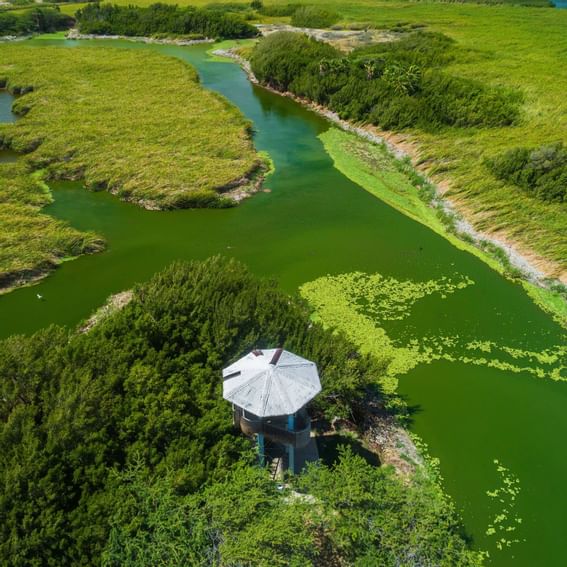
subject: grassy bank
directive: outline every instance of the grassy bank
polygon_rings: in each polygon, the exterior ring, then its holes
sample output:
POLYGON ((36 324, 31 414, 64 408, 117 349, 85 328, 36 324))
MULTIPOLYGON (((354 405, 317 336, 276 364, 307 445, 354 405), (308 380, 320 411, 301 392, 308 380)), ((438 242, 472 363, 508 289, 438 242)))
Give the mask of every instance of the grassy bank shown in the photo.
POLYGON ((518 125, 496 128, 449 128, 431 134, 418 130, 405 131, 399 138, 413 149, 418 162, 446 189, 447 193, 478 229, 511 241, 526 255, 549 274, 567 280, 567 204, 544 203, 526 194, 514 186, 498 180, 490 173, 484 162, 514 147, 535 147, 547 143, 567 140, 567 116, 565 95, 567 77, 563 71, 567 62, 567 11, 518 7, 428 3, 377 2, 362 0, 347 4, 334 1, 315 0, 309 3, 335 8, 341 15, 344 23, 364 22, 378 27, 391 28, 402 22, 409 24, 423 24, 431 31, 440 31, 456 40, 459 46, 469 51, 467 58, 450 64, 446 72, 462 77, 474 79, 480 77, 487 83, 517 89, 525 96, 518 125))
POLYGON ((257 169, 260 159, 253 148, 247 123, 240 113, 219 96, 202 89, 195 71, 180 61, 148 52, 81 48, 66 50, 50 47, 35 48, 22 45, 2 45, 0 49, 0 80, 14 93, 27 92, 15 101, 14 110, 22 116, 16 123, 0 124, 0 145, 26 154, 18 164, 0 164, 0 214, 2 218, 2 253, 0 257, 0 287, 5 288, 43 275, 63 258, 100 249, 102 242, 93 235, 82 234, 38 212, 51 199, 47 189, 29 175, 41 169, 44 179, 57 178, 82 179, 90 189, 106 189, 124 198, 150 208, 202 206, 224 206, 232 202, 221 194, 233 185, 244 183, 247 175, 257 169))
POLYGON ((459 234, 453 218, 442 206, 436 206, 434 189, 413 168, 407 161, 395 159, 385 146, 375 144, 350 133, 332 127, 319 137, 333 160, 336 167, 347 177, 404 214, 425 225, 449 240, 452 244, 477 256, 503 275, 517 278, 535 302, 551 314, 563 325, 567 325, 567 303, 560 292, 549 289, 543 289, 517 276, 521 275, 511 266, 504 252, 489 247, 484 250, 473 244, 467 234, 459 234))

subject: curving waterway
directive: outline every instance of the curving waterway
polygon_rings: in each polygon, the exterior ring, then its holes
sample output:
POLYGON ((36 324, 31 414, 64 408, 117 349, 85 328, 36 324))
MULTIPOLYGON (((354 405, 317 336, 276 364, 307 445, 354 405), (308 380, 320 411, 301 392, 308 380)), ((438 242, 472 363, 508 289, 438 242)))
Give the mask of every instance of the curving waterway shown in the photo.
POLYGON ((256 148, 270 153, 277 171, 265 182, 271 192, 260 193, 234 209, 150 212, 119 201, 108 193, 90 193, 74 183, 52 184, 55 201, 45 211, 81 229, 94 230, 105 236, 109 248, 103 253, 67 262, 37 286, 20 289, 0 298, 0 336, 31 332, 52 323, 74 325, 94 311, 110 295, 143 281, 175 259, 200 259, 219 253, 239 258, 259 275, 275 277, 286 290, 294 293, 304 284, 326 276, 359 272, 401 282, 467 282, 464 286, 422 294, 398 317, 382 317, 380 324, 398 346, 415 341, 443 350, 444 356, 422 363, 401 377, 399 390, 413 409, 412 429, 426 441, 433 456, 438 457, 446 489, 458 505, 475 546, 490 551, 491 564, 502 566, 559 566, 567 563, 567 449, 567 383, 550 379, 564 372, 555 353, 566 345, 564 331, 528 299, 521 287, 505 280, 478 259, 451 246, 446 240, 370 195, 335 169, 318 136, 331 127, 325 120, 291 101, 251 85, 237 65, 208 60, 205 47, 150 46, 125 42, 73 42, 55 41, 28 42, 28 45, 54 43, 67 48, 82 44, 156 50, 196 65, 204 85, 227 96, 254 124, 256 148))

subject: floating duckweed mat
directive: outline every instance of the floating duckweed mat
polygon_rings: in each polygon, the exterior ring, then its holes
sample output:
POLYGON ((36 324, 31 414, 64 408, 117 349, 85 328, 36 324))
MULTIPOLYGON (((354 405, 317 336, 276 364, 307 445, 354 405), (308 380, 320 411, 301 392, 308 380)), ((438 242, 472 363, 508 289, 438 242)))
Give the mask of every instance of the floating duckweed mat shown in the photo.
POLYGON ((360 347, 361 352, 368 353, 388 362, 388 373, 382 380, 382 387, 388 392, 393 392, 397 386, 397 376, 404 374, 420 364, 443 360, 490 367, 517 373, 526 372, 536 377, 567 381, 566 363, 567 346, 561 345, 541 351, 522 350, 490 341, 466 340, 458 336, 426 336, 395 340, 389 336, 383 326, 385 322, 402 320, 411 316, 413 307, 420 301, 434 294, 445 298, 475 284, 469 277, 459 275, 421 282, 406 280, 401 281, 378 274, 367 274, 362 271, 318 278, 301 286, 300 292, 314 310, 314 316, 325 325, 345 334, 360 347))
POLYGON ((516 501, 521 491, 520 480, 506 467, 498 460, 498 459, 494 459, 494 463, 499 477, 499 484, 497 488, 491 491, 486 492, 487 496, 498 503, 498 510, 492 519, 486 531, 486 535, 496 537, 496 548, 501 551, 506 547, 511 547, 512 545, 521 541, 516 535, 516 531, 522 523, 522 518, 518 516, 515 512, 516 501))

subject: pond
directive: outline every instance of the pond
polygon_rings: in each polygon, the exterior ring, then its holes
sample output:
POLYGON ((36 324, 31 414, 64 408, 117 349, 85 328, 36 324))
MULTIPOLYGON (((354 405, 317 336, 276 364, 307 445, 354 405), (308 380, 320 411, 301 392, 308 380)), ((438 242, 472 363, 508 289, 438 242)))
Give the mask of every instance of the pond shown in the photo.
MULTIPOLYGON (((196 65, 204 86, 224 94, 254 123, 256 147, 271 154, 276 170, 265 182, 270 192, 260 193, 234 209, 151 212, 127 204, 106 193, 89 193, 76 183, 52 184, 55 201, 45 211, 81 229, 91 229, 103 234, 109 244, 106 252, 66 263, 37 286, 20 289, 0 298, 0 335, 28 333, 52 323, 75 326, 110 295, 143 281, 175 259, 202 259, 216 253, 238 257, 259 275, 276 278, 284 289, 295 293, 301 285, 324 276, 356 272, 379 274, 400 282, 438 282, 445 278, 473 282, 453 292, 425 295, 400 319, 393 318, 379 322, 398 345, 414 341, 442 344, 451 352, 442 359, 419 365, 400 379, 400 391, 413 409, 413 429, 428 444, 432 455, 440 459, 445 486, 458 505, 475 546, 491 551, 491 565, 563 565, 567 556, 567 500, 564 485, 567 474, 567 452, 561 448, 567 435, 567 383, 536 377, 547 353, 566 343, 563 330, 530 301, 520 286, 504 279, 477 258, 453 247, 449 242, 375 198, 337 171, 317 136, 332 126, 325 120, 289 100, 251 85, 237 65, 209 60, 204 46, 182 47, 91 41, 89 46, 109 45, 134 49, 153 49, 196 65), (515 486, 518 478, 520 490, 518 495, 498 492, 508 482, 515 486), (472 342, 485 354, 481 357, 469 357, 472 342), (503 515, 504 530, 494 527, 494 518, 503 515), (503 353, 496 361, 487 344, 503 353)), ((38 41, 29 45, 55 44, 71 48, 86 42, 38 41)))

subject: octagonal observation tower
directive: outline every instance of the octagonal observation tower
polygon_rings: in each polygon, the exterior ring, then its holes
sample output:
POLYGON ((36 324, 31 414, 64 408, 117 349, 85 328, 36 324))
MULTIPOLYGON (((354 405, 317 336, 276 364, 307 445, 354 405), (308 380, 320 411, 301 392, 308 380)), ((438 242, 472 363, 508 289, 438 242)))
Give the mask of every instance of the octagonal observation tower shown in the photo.
MULTIPOLYGON (((297 461, 298 452, 304 452, 310 444, 315 445, 311 437, 311 422, 305 406, 322 390, 316 364, 281 348, 275 349, 255 350, 223 370, 223 397, 232 403, 234 424, 247 436, 256 436, 260 461, 263 465, 266 454, 266 441, 273 445, 283 446, 287 457, 287 469, 293 473, 298 472, 297 461)), ((303 461, 310 460, 303 455, 303 461)))

